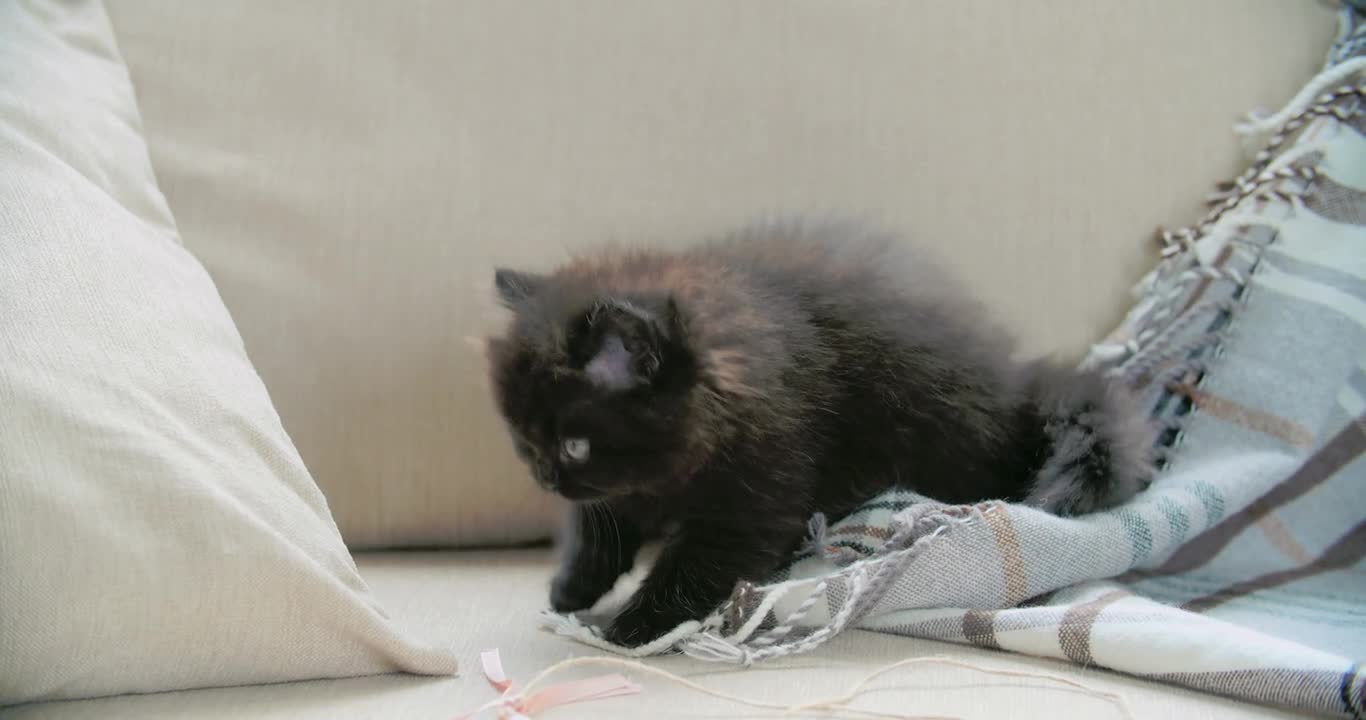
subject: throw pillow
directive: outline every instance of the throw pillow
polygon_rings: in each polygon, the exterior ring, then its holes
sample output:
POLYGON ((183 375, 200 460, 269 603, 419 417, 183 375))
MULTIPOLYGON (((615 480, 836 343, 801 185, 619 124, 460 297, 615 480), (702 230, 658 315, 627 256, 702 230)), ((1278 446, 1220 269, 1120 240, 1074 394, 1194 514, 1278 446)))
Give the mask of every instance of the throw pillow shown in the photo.
POLYGON ((0 405, 0 704, 400 671, 434 674, 455 672, 451 655, 412 643, 397 633, 369 593, 344 546, 324 500, 287 435, 207 272, 181 245, 171 214, 153 176, 127 71, 101 3, 42 1, 0 4, 0 405))

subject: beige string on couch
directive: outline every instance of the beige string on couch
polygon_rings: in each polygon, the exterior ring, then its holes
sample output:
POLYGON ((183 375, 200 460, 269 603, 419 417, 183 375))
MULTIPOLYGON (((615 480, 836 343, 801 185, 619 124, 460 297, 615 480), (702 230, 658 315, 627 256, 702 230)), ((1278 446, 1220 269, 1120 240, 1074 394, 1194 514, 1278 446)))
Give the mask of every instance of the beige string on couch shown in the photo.
POLYGON ((872 683, 886 674, 905 667, 935 665, 960 668, 994 676, 1042 680, 1064 686, 1112 704, 1121 718, 1132 720, 1132 713, 1122 695, 1098 690, 1076 681, 1051 673, 1005 670, 937 656, 907 659, 888 664, 870 673, 853 685, 844 694, 807 703, 789 704, 758 700, 712 689, 677 674, 636 661, 610 657, 587 657, 565 660, 543 670, 518 691, 504 675, 496 650, 484 653, 484 674, 503 695, 472 712, 459 716, 456 720, 467 720, 489 710, 502 720, 525 720, 544 710, 560 705, 639 692, 639 688, 621 676, 603 676, 540 688, 549 677, 563 671, 590 666, 614 667, 655 676, 702 694, 753 708, 782 712, 787 715, 822 714, 829 716, 894 720, 959 720, 958 716, 932 715, 878 711, 852 707, 851 703, 862 697, 872 683))

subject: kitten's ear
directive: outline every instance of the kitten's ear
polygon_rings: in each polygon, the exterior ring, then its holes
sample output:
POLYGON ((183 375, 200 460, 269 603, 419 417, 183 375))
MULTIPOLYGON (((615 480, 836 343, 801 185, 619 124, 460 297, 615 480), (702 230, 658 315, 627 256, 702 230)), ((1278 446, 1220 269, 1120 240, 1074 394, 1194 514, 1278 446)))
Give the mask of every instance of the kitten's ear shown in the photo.
POLYGON ((539 275, 498 267, 495 271, 495 286, 501 302, 508 307, 512 307, 522 302, 536 293, 544 282, 545 278, 539 275))

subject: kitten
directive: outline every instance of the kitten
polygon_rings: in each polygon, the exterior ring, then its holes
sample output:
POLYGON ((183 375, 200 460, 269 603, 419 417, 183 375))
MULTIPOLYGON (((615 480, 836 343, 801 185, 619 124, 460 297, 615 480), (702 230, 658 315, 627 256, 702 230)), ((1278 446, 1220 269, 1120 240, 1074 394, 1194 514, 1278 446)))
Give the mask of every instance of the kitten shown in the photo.
POLYGON ((943 272, 884 238, 850 226, 788 224, 759 227, 685 251, 613 251, 577 259, 546 276, 498 269, 494 280, 502 302, 514 312, 508 332, 487 345, 495 396, 519 454, 543 486, 575 502, 560 571, 552 584, 551 603, 561 613, 590 608, 630 568, 643 541, 662 537, 664 546, 646 580, 606 630, 607 639, 627 646, 646 643, 686 620, 704 617, 725 600, 738 580, 762 580, 798 547, 813 512, 839 517, 889 487, 908 488, 950 504, 1005 498, 1064 515, 1082 514, 1123 503, 1147 484, 1151 435, 1126 395, 1097 376, 1042 362, 1015 362, 1010 339, 943 272))

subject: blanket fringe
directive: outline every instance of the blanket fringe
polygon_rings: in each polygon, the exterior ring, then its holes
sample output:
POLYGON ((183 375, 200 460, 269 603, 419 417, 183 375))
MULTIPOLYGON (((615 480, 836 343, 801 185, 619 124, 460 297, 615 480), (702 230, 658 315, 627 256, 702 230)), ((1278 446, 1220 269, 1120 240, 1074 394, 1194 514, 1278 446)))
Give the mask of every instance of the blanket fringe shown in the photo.
POLYGON ((1271 139, 1276 134, 1295 117, 1302 114, 1315 104, 1326 100, 1322 97, 1333 88, 1349 81, 1356 75, 1366 70, 1366 56, 1345 60, 1322 71, 1311 80, 1280 110, 1272 114, 1256 112, 1249 113, 1246 120, 1233 126, 1234 131, 1240 138, 1249 154, 1254 154, 1264 149, 1271 139))
POLYGON ((751 610, 745 610, 742 624, 725 635, 726 618, 738 610, 728 604, 701 621, 687 621, 652 642, 636 647, 619 646, 605 639, 600 630, 573 616, 546 611, 542 613, 542 628, 605 652, 635 658, 678 652, 700 660, 748 666, 758 661, 804 653, 819 647, 866 616, 887 593, 893 583, 928 544, 954 526, 974 521, 982 511, 979 507, 965 514, 946 508, 912 520, 905 511, 892 521, 893 533, 876 555, 849 565, 823 578, 794 580, 752 589, 762 600, 751 610), (840 598, 829 620, 812 629, 801 624, 823 600, 828 602, 833 595, 840 598), (780 601, 803 593, 801 601, 772 627, 760 633, 765 620, 771 617, 780 601), (837 585, 841 593, 830 592, 837 585))

